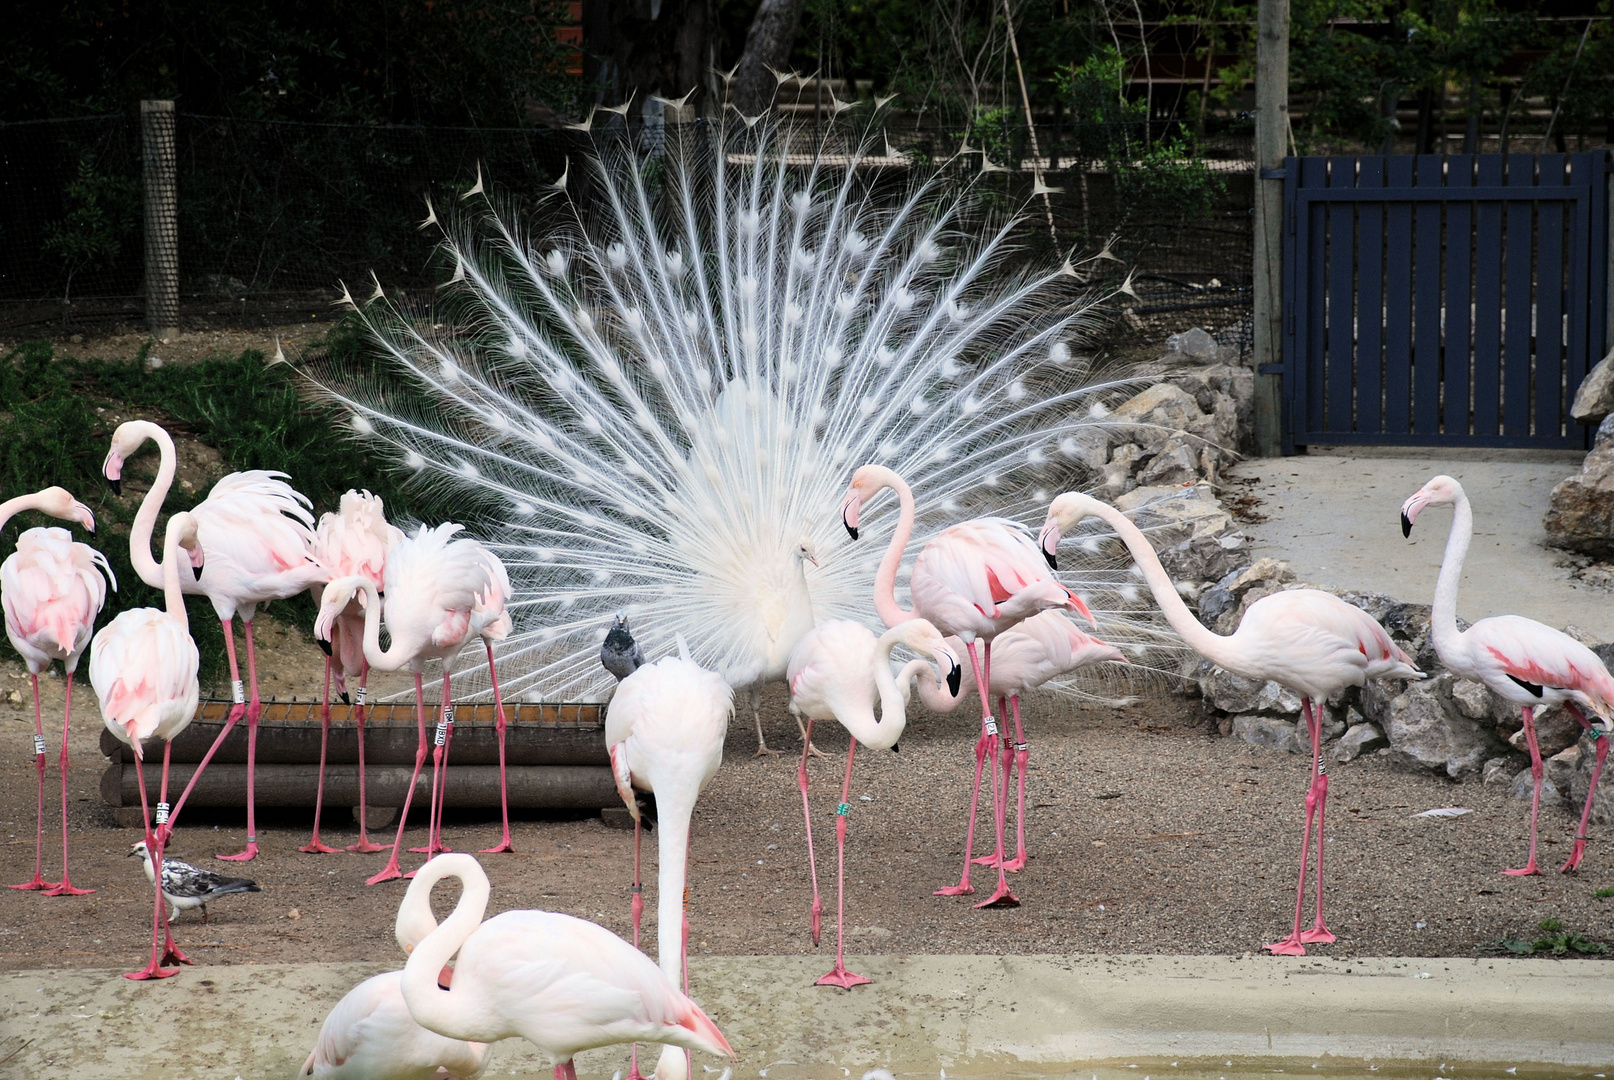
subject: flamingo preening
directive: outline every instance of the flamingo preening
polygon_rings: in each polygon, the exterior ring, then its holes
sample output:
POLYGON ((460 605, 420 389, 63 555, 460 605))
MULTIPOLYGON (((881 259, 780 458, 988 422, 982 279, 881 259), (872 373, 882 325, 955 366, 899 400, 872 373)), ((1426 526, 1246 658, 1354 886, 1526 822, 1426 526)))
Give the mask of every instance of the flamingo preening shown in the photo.
POLYGON ((433 777, 427 851, 439 850, 439 781, 453 719, 450 679, 457 656, 473 637, 496 634, 509 620, 503 609, 503 567, 483 546, 468 538, 453 539, 462 526, 448 522, 435 528, 424 527, 398 541, 388 552, 384 572, 384 598, 371 578, 357 574, 327 583, 315 627, 315 637, 329 641, 337 618, 359 592, 365 593, 363 651, 370 668, 389 672, 408 666, 414 674, 418 742, 416 759, 388 864, 366 883, 374 884, 402 876, 398 858, 415 787, 428 752, 421 673, 431 659, 443 663, 442 711, 435 738, 433 777), (382 651, 379 632, 384 617, 390 637, 389 648, 382 651))
MULTIPOLYGON (((658 954, 661 971, 687 994, 687 866, 690 827, 696 801, 721 764, 725 734, 734 712, 733 691, 719 674, 704 669, 682 654, 639 665, 622 679, 611 699, 606 722, 605 739, 617 787, 635 823, 633 889, 631 907, 634 946, 639 944, 642 903, 640 861, 641 815, 633 789, 649 791, 655 795, 658 844, 658 954)), ((683 1052, 666 1046, 654 1073, 658 1080, 686 1072, 683 1052)), ((632 656, 638 651, 631 638, 618 638, 613 655, 632 656)), ((626 619, 612 629, 627 637, 626 619)), ((629 1078, 638 1076, 636 1050, 629 1078)))
MULTIPOLYGON (((992 788, 997 852, 1004 850, 1004 818, 999 797, 996 764, 1000 730, 989 704, 992 642, 996 636, 1040 611, 1056 609, 1075 610, 1092 622, 1092 616, 1083 600, 1056 580, 1038 556, 1037 548, 1019 526, 1002 518, 980 518, 950 526, 928 541, 916 560, 910 577, 911 611, 903 610, 894 596, 897 571, 914 526, 915 502, 909 485, 892 469, 870 464, 855 471, 840 512, 847 532, 856 541, 861 508, 883 488, 893 488, 900 502, 899 521, 875 577, 874 607, 888 628, 915 617, 927 618, 942 634, 959 637, 966 646, 982 708, 982 733, 977 743, 974 791, 978 794, 985 760, 993 759, 992 788), (976 654, 976 638, 984 643, 984 659, 976 654)), ((937 895, 969 895, 976 799, 973 795, 960 883, 936 890, 937 895)), ((978 907, 1018 905, 999 859, 997 890, 978 907)))
POLYGON ((490 887, 482 868, 470 854, 441 854, 424 863, 411 883, 398 913, 398 935, 430 918, 430 891, 444 877, 458 878, 463 890, 452 913, 412 948, 400 985, 410 1014, 421 1026, 452 1039, 489 1043, 508 1037, 523 1037, 552 1062, 557 1080, 577 1080, 572 1056, 585 1049, 639 1041, 660 1043, 732 1058, 733 1052, 715 1024, 643 953, 599 925, 562 914, 530 910, 509 910, 483 922, 490 887), (440 970, 458 954, 448 988, 439 983, 440 970))
POLYGON ((1596 654, 1564 633, 1523 617, 1506 615, 1482 619, 1465 631, 1457 630, 1456 601, 1463 563, 1472 538, 1473 512, 1465 492, 1456 479, 1442 475, 1432 478, 1401 506, 1403 535, 1408 536, 1420 512, 1430 505, 1453 505, 1454 515, 1437 582, 1431 615, 1431 638, 1442 664, 1461 677, 1481 681, 1502 698, 1521 707, 1534 784, 1527 865, 1502 871, 1513 876, 1540 874, 1536 861, 1537 823, 1544 770, 1534 724, 1534 710, 1560 704, 1595 738, 1596 754, 1594 770, 1570 856, 1560 869, 1564 873, 1579 868, 1584 853, 1591 810, 1609 748, 1609 733, 1614 727, 1614 678, 1596 654), (1601 729, 1589 722, 1581 709, 1589 710, 1603 722, 1601 729))
MULTIPOLYGON (((245 715, 248 732, 247 791, 247 845, 241 853, 216 857, 232 861, 251 860, 258 852, 255 816, 255 768, 257 727, 261 712, 251 620, 259 603, 295 596, 330 576, 310 555, 313 521, 308 499, 283 482, 284 473, 255 470, 228 474, 216 483, 206 498, 191 509, 204 558, 199 574, 179 574, 182 592, 207 596, 223 626, 234 701, 222 729, 159 830, 169 836, 192 789, 235 724, 245 715), (231 623, 238 615, 242 619, 251 696, 243 694, 231 623)), ((130 531, 130 559, 141 580, 153 588, 165 588, 162 567, 152 559, 151 540, 158 514, 175 477, 178 459, 169 433, 156 424, 137 420, 124 422, 115 430, 102 472, 119 493, 123 466, 148 439, 158 443, 161 461, 154 483, 143 499, 130 531)))
POLYGON ((1098 517, 1112 527, 1131 553, 1168 622, 1188 645, 1209 661, 1246 678, 1274 681, 1300 694, 1310 731, 1313 754, 1292 935, 1265 948, 1276 954, 1305 955, 1304 943, 1330 943, 1336 939, 1323 920, 1323 824, 1329 780, 1320 760, 1322 703, 1342 689, 1376 678, 1422 678, 1410 659, 1371 616, 1333 595, 1309 588, 1274 593, 1250 604, 1233 635, 1223 637, 1206 628, 1190 613, 1144 534, 1118 510, 1082 493, 1065 493, 1052 501, 1039 541, 1050 567, 1054 567, 1059 539, 1089 515, 1098 517), (1313 926, 1302 933, 1301 924, 1311 826, 1315 817, 1317 828, 1316 917, 1313 926))
MULTIPOLYGON (((349 701, 348 682, 356 679, 357 701, 351 707, 357 730, 359 783, 359 841, 346 850, 362 854, 386 849, 369 841, 367 833, 365 739, 368 669, 363 650, 363 594, 359 592, 333 620, 331 640, 319 642, 327 651, 321 714, 322 729, 318 785, 313 830, 310 842, 298 850, 308 853, 334 853, 338 850, 322 844, 319 837, 327 747, 331 715, 330 686, 334 674, 338 692, 349 701)), ((384 586, 385 555, 404 535, 385 519, 383 500, 367 491, 348 490, 341 498, 338 512, 324 514, 319 521, 312 548, 315 559, 335 578, 358 575, 367 576, 378 589, 384 586)), ((323 594, 323 584, 311 590, 323 594)))
MULTIPOLYGON (((107 729, 133 750, 145 828, 145 844, 156 864, 162 865, 169 764, 172 740, 193 720, 199 700, 198 652, 189 631, 178 565, 183 558, 192 564, 203 555, 197 545, 199 523, 192 514, 182 512, 171 515, 165 531, 164 558, 161 566, 165 607, 124 610, 94 636, 90 648, 90 677, 107 729), (157 830, 154 834, 143 776, 143 740, 154 737, 165 739, 157 830)), ((145 969, 125 976, 137 980, 167 977, 177 972, 165 970, 170 963, 191 963, 175 946, 168 929, 161 881, 156 882, 151 961, 145 969), (164 938, 159 952, 159 930, 164 938)))
POLYGON ((813 721, 834 718, 850 735, 843 788, 836 815, 837 848, 837 954, 834 968, 816 983, 850 988, 871 980, 844 967, 844 859, 853 761, 858 743, 875 750, 895 748, 906 726, 907 686, 930 662, 922 658, 911 660, 894 676, 891 667, 891 651, 900 643, 937 661, 945 669, 940 677, 956 694, 961 678, 960 666, 937 628, 924 619, 910 619, 886 631, 879 639, 863 625, 849 620, 829 620, 808 631, 792 652, 788 671, 792 713, 806 718, 803 753, 797 780, 802 795, 813 889, 812 936, 815 946, 820 936, 821 901, 818 894, 806 768, 813 721))
MULTIPOLYGON (((95 618, 104 604, 108 579, 116 590, 116 581, 103 555, 86 545, 72 541, 69 531, 59 528, 32 528, 20 535, 16 550, 0 566, 0 597, 7 635, 28 666, 33 695, 35 719, 34 747, 37 778, 36 863, 32 878, 12 889, 44 892, 47 896, 84 895, 95 891, 72 886, 68 866, 67 776, 69 763, 68 740, 74 672, 93 632, 95 618), (66 673, 63 734, 60 753, 63 874, 60 882, 47 882, 42 875, 43 797, 45 750, 37 677, 59 659, 66 673)), ((96 528, 91 511, 59 486, 0 502, 0 529, 17 513, 30 509, 78 522, 92 534, 96 528)))
MULTIPOLYGON (((1016 775, 1016 823, 1017 855, 1003 866, 1012 873, 1026 866, 1025 823, 1026 770, 1030 752, 1020 718, 1020 697, 1052 679, 1087 666, 1105 662, 1129 662, 1119 649, 1082 632, 1060 611, 1044 611, 1020 623, 996 638, 990 692, 998 701, 999 713, 1012 712, 1015 735, 1014 743, 1004 742, 1001 755, 1003 782, 999 797, 1006 804, 1012 765, 1016 775)), ((958 695, 944 690, 927 668, 918 672, 917 685, 922 703, 933 712, 951 712, 973 687, 973 676, 967 669, 958 695)), ((1004 854, 1000 851, 975 858, 975 863, 994 867, 1004 854)), ((980 774, 970 804, 976 806, 980 774)))

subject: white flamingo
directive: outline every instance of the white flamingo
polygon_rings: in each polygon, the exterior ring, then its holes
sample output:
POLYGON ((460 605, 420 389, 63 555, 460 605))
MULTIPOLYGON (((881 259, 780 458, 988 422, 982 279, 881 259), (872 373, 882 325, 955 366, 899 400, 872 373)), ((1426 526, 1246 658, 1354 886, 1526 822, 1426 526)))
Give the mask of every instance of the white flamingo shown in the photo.
MULTIPOLYGON (((205 499, 192 508, 204 561, 198 574, 180 573, 180 586, 184 593, 207 596, 223 626, 235 702, 224 725, 161 828, 165 839, 171 832, 188 795, 235 724, 245 715, 248 729, 247 794, 247 845, 241 853, 216 857, 236 862, 255 858, 258 851, 255 820, 255 760, 257 725, 263 709, 257 685, 252 622, 258 604, 297 595, 330 576, 310 557, 313 519, 307 499, 283 481, 284 473, 254 470, 229 474, 215 484, 205 499), (244 695, 234 644, 232 619, 242 619, 251 696, 244 695)), ((152 422, 126 421, 115 430, 102 472, 120 493, 123 464, 149 439, 159 444, 160 464, 154 483, 142 501, 130 531, 130 560, 142 581, 154 588, 164 588, 162 569, 151 556, 151 542, 155 522, 174 479, 178 463, 173 442, 166 431, 152 422)))
MULTIPOLYGON (((84 895, 95 891, 72 886, 68 864, 67 777, 69 761, 68 738, 74 673, 93 632, 95 617, 104 605, 107 579, 117 585, 103 555, 88 546, 72 541, 69 531, 59 528, 32 528, 20 535, 16 550, 0 566, 0 603, 3 607, 7 635, 28 666, 33 695, 36 728, 34 742, 37 779, 36 862, 33 878, 12 889, 44 892, 46 896, 84 895), (66 674, 63 734, 60 753, 63 861, 63 877, 59 883, 47 882, 42 875, 43 797, 45 750, 37 677, 59 659, 66 674)), ((25 510, 38 510, 58 518, 76 521, 93 534, 95 525, 91 511, 59 486, 0 502, 0 529, 16 514, 25 510)))
MULTIPOLYGON (((178 562, 185 558, 192 564, 203 555, 197 545, 198 523, 192 514, 182 512, 171 515, 166 528, 162 572, 165 608, 126 609, 95 635, 90 646, 90 678, 107 728, 133 751, 144 819, 146 847, 161 864, 164 836, 161 819, 166 808, 171 741, 192 721, 199 699, 197 648, 189 633, 178 562), (157 830, 154 834, 143 775, 143 740, 154 737, 165 739, 157 830)), ((165 970, 166 963, 191 963, 175 946, 168 930, 162 889, 156 886, 151 960, 145 970, 125 974, 135 980, 167 977, 177 972, 165 970), (164 938, 159 953, 159 930, 164 938)))
POLYGON ((411 1015, 420 1025, 450 1038, 489 1043, 508 1037, 523 1037, 554 1064, 556 1080, 577 1080, 572 1058, 582 1050, 637 1041, 662 1043, 730 1058, 734 1053, 714 1023, 642 952, 598 925, 559 913, 513 909, 482 922, 489 895, 488 881, 476 859, 466 854, 442 854, 427 861, 411 883, 398 915, 400 940, 409 926, 424 923, 432 887, 445 876, 459 879, 463 891, 452 913, 412 949, 402 977, 402 991, 411 1015), (440 970, 457 954, 451 985, 445 989, 439 983, 440 970))

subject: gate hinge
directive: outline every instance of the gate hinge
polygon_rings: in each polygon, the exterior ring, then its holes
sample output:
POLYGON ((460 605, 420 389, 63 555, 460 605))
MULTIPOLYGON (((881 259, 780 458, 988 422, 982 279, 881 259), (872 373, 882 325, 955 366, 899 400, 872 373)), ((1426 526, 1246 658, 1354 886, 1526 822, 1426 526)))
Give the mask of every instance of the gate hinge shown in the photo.
POLYGON ((1282 180, 1287 178, 1287 170, 1283 167, 1275 168, 1261 168, 1260 175, 1262 179, 1267 179, 1282 180))
POLYGON ((1284 374, 1285 369, 1285 365, 1281 363, 1271 363, 1258 365, 1257 373, 1263 375, 1279 375, 1284 374))

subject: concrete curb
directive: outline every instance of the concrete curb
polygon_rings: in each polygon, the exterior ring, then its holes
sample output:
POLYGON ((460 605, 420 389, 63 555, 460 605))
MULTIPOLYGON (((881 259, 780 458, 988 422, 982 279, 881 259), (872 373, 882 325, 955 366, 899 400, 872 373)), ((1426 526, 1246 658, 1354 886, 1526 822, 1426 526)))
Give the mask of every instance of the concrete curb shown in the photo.
MULTIPOLYGON (((888 956, 849 959, 849 967, 877 980, 851 993, 811 985, 827 963, 818 957, 705 957, 692 960, 693 990, 741 1054, 736 1076, 843 1076, 878 1067, 930 1076, 993 1075, 1094 1061, 1223 1058, 1351 1061, 1598 1065, 1614 1061, 1614 1035, 1603 1016, 1614 995, 1614 962, 1505 959, 1329 959, 1183 956, 888 956)), ((192 968, 160 984, 134 984, 102 969, 17 971, 0 980, 0 1055, 23 1048, 0 1067, 2 1076, 72 1076, 76 1080, 294 1077, 328 1010, 352 985, 387 965, 300 964, 192 968)), ((548 1076, 549 1068, 513 1039, 496 1048, 487 1076, 548 1076)), ((626 1053, 608 1048, 579 1058, 582 1075, 605 1077, 626 1066, 626 1053)))

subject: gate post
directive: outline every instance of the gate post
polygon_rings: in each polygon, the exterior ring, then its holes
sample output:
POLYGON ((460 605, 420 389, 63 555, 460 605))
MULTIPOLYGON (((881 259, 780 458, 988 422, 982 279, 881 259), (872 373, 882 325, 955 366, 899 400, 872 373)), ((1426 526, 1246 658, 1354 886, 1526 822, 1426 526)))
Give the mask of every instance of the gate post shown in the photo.
POLYGON ((149 334, 161 341, 172 336, 178 331, 178 285, 176 157, 174 102, 170 100, 141 100, 142 151, 144 190, 144 228, 146 319, 149 334))
POLYGON ((1282 247, 1283 231, 1283 181, 1280 171, 1287 151, 1289 0, 1259 0, 1255 124, 1255 154, 1253 343, 1256 368, 1254 418, 1257 452, 1262 456, 1278 456, 1283 451, 1282 422, 1281 344, 1283 337, 1282 247))

